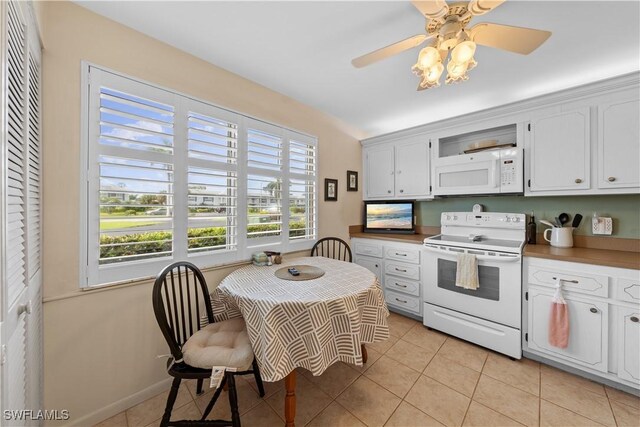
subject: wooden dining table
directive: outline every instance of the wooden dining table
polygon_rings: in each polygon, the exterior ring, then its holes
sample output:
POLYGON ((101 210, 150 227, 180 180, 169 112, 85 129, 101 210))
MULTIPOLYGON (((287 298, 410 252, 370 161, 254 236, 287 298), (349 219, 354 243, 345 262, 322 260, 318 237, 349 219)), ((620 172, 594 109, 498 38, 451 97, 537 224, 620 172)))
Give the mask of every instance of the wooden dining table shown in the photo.
POLYGON ((382 341, 389 338, 387 319, 389 314, 381 287, 375 275, 365 268, 356 264, 320 257, 303 257, 289 259, 280 265, 264 266, 249 265, 236 270, 226 277, 211 295, 212 305, 216 321, 241 316, 245 319, 250 341, 264 381, 275 382, 284 378, 286 391, 284 405, 286 427, 295 427, 296 399, 295 395, 296 377, 296 368, 303 368, 315 375, 320 375, 332 364, 340 361, 360 366, 366 362, 366 350, 364 344, 382 341), (297 265, 302 270, 309 266, 324 273, 319 277, 305 280, 296 280, 279 274, 283 279, 276 276, 277 270, 297 265))

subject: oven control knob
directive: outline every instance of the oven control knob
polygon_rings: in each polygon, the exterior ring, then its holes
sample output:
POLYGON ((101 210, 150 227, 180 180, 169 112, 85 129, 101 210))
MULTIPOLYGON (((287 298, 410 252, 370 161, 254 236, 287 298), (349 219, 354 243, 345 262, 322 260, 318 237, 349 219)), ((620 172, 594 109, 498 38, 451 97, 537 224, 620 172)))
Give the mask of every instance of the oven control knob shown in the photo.
POLYGON ((506 222, 511 222, 511 219, 508 215, 506 218, 506 222))
POLYGON ((451 216, 449 215, 447 215, 446 218, 447 221, 451 220, 451 216))
POLYGON ((452 219, 455 221, 456 220, 458 220, 458 217, 454 215, 452 219))
POLYGON ((520 222, 520 218, 516 216, 514 216, 512 220, 512 221, 516 223, 520 222))

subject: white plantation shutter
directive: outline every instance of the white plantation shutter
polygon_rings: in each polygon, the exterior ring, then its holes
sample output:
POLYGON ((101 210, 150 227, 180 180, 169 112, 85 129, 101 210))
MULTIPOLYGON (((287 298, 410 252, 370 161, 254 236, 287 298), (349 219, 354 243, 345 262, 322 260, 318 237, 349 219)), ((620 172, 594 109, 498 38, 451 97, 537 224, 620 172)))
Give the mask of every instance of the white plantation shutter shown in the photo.
POLYGON ((89 284, 107 283, 137 277, 153 275, 171 260, 175 253, 175 131, 175 98, 173 94, 92 68, 90 87, 89 186, 87 196, 89 211, 87 228, 89 236, 94 236, 88 243, 88 272, 89 284))
POLYGON ((7 215, 6 262, 7 267, 6 278, 8 287, 7 292, 8 304, 12 305, 26 286, 26 214, 27 178, 25 173, 27 153, 25 147, 25 139, 27 134, 25 109, 27 101, 25 95, 26 89, 27 73, 25 69, 26 53, 26 27, 18 16, 17 5, 13 2, 8 2, 8 36, 7 40, 8 74, 7 108, 8 118, 7 123, 8 127, 6 154, 7 168, 6 209, 7 215))
POLYGON ((316 186, 317 180, 317 149, 315 139, 301 135, 289 134, 289 239, 294 240, 314 240, 317 235, 317 190, 316 186))
POLYGON ((252 246, 280 242, 283 228, 285 212, 283 212, 284 197, 283 190, 285 183, 283 167, 284 161, 284 142, 282 129, 256 120, 247 120, 246 125, 247 149, 247 177, 246 190, 247 212, 247 245, 252 246))
POLYGON ((81 216, 87 220, 80 232, 87 252, 81 256, 87 262, 80 267, 85 286, 95 286, 154 276, 164 267, 174 260, 189 260, 201 268, 248 259, 257 248, 285 251, 310 248, 317 236, 317 144, 314 138, 248 117, 175 92, 138 81, 92 65, 86 65, 86 117, 87 151, 82 155, 86 160, 86 202, 81 216))
POLYGON ((192 254, 214 251, 237 251, 238 218, 237 213, 238 123, 239 117, 222 110, 200 103, 193 102, 188 117, 188 252, 192 254))

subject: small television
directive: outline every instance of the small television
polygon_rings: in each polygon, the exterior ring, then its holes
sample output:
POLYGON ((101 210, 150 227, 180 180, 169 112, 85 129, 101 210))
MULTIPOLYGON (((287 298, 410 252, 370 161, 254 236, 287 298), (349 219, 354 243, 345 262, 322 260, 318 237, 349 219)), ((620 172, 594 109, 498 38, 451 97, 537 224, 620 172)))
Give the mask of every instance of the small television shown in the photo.
POLYGON ((364 232, 375 233, 400 233, 411 234, 415 233, 414 212, 414 205, 412 201, 366 201, 364 208, 364 232))

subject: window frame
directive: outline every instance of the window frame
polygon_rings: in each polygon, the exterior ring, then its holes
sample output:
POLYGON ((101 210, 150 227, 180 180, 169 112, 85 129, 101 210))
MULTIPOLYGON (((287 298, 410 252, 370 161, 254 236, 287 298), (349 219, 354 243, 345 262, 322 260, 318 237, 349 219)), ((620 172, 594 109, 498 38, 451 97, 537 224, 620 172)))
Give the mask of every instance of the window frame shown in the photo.
MULTIPOLYGON (((267 250, 279 251, 283 253, 310 249, 318 239, 318 141, 316 137, 231 110, 201 99, 136 78, 83 60, 81 66, 81 145, 79 245, 80 259, 80 288, 85 290, 150 279, 165 266, 176 260, 187 260, 202 268, 209 268, 249 261, 252 253, 267 250), (100 210, 99 205, 100 171, 99 166, 100 146, 98 142, 100 126, 94 119, 99 112, 100 88, 107 82, 112 82, 109 87, 140 97, 144 97, 171 105, 174 109, 173 153, 170 157, 173 168, 173 192, 174 204, 172 216, 172 252, 171 256, 99 265, 100 210), (237 158, 234 167, 236 175, 236 248, 188 253, 188 194, 189 163, 188 144, 188 121, 190 112, 206 115, 208 110, 218 114, 210 116, 237 124, 237 158), (275 177, 274 171, 248 168, 248 130, 257 126, 257 130, 277 132, 282 139, 282 169, 278 173, 282 178, 282 231, 278 238, 263 242, 249 242, 247 238, 248 217, 247 182, 250 174, 262 174, 275 177), (313 205, 313 236, 293 240, 289 238, 289 140, 307 143, 315 147, 315 173, 305 179, 314 182, 313 205)), ((215 162, 211 162, 211 169, 219 171, 229 170, 226 166, 216 170, 215 162)))

